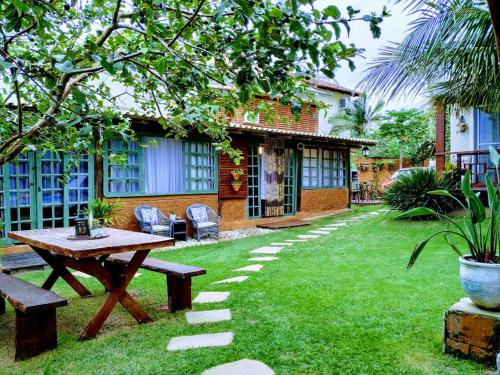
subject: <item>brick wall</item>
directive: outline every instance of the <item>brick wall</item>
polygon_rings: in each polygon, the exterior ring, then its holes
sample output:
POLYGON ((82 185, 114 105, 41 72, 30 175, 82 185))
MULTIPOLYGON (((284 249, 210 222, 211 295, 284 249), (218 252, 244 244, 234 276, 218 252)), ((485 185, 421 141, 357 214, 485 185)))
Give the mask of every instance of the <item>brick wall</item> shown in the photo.
MULTIPOLYGON (((108 198, 111 201, 121 201, 121 208, 119 212, 119 216, 121 219, 121 224, 116 226, 119 228, 138 231, 140 229, 134 214, 134 208, 141 205, 148 205, 158 207, 167 216, 171 210, 176 212, 177 215, 184 219, 186 218, 186 209, 189 205, 197 203, 209 205, 217 214, 218 203, 217 202, 217 194, 201 194, 199 195, 177 195, 159 196, 137 197, 108 198)), ((188 232, 191 233, 191 229, 188 223, 188 232)))
POLYGON ((301 196, 301 213, 319 213, 325 211, 333 211, 347 208, 349 204, 349 193, 347 188, 343 189, 302 189, 301 196))
POLYGON ((249 103, 248 108, 256 108, 261 101, 265 101, 272 104, 275 115, 273 120, 271 123, 267 122, 265 117, 263 114, 259 116, 259 123, 245 123, 244 116, 246 109, 242 108, 237 110, 233 119, 230 119, 233 123, 241 125, 246 125, 258 126, 282 129, 308 132, 317 134, 319 125, 318 115, 316 107, 310 106, 304 107, 301 113, 299 121, 295 121, 291 109, 290 105, 283 105, 276 101, 268 99, 255 99, 254 103, 249 103))
MULTIPOLYGON (((399 163, 399 159, 375 158, 365 158, 356 160, 356 164, 358 171, 358 176, 359 182, 366 182, 375 186, 377 181, 376 180, 376 173, 373 169, 373 163, 378 162, 384 162, 383 168, 379 173, 378 182, 378 186, 392 176, 396 171, 400 169, 399 163), (396 167, 392 170, 389 170, 388 163, 392 163, 396 167)), ((409 163, 407 159, 403 159, 403 168, 409 167, 409 163)))

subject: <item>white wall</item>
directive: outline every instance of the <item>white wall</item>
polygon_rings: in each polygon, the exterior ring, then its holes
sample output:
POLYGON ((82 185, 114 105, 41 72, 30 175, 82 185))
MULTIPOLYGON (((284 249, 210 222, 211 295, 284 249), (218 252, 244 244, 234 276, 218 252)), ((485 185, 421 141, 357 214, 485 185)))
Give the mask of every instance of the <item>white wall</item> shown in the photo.
POLYGON ((466 151, 470 151, 475 149, 474 136, 474 131, 475 127, 474 120, 474 109, 464 110, 457 110, 452 108, 451 112, 450 121, 450 152, 466 151), (462 114, 468 126, 467 131, 460 132, 458 125, 462 114))
POLYGON ((317 99, 327 105, 327 108, 319 111, 318 116, 319 128, 318 130, 319 134, 325 135, 330 134, 331 128, 331 124, 329 124, 328 119, 333 116, 337 114, 340 110, 340 100, 344 98, 348 99, 347 104, 348 106, 350 102, 350 95, 319 89, 316 89, 313 91, 317 99))

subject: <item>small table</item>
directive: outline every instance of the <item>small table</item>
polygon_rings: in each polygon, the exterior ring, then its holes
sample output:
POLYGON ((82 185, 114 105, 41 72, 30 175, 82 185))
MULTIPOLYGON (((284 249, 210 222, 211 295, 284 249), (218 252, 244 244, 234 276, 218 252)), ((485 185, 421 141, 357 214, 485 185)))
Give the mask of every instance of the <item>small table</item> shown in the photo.
POLYGON ((74 234, 74 228, 55 228, 9 232, 8 237, 31 246, 35 252, 51 266, 53 270, 41 288, 50 290, 60 276, 82 297, 90 297, 92 293, 69 272, 68 267, 93 276, 98 279, 109 293, 100 308, 88 324, 81 335, 80 340, 89 339, 95 337, 118 302, 141 324, 152 320, 126 290, 128 285, 148 254, 151 249, 175 245, 172 238, 136 232, 107 228, 108 237, 100 239, 80 240, 72 240, 68 237, 74 234), (126 267, 118 271, 105 268, 103 264, 109 255, 123 252, 134 252, 132 259, 126 267))
POLYGON ((176 220, 172 222, 172 235, 174 239, 185 241, 187 240, 187 224, 186 220, 182 219, 176 219, 176 220))

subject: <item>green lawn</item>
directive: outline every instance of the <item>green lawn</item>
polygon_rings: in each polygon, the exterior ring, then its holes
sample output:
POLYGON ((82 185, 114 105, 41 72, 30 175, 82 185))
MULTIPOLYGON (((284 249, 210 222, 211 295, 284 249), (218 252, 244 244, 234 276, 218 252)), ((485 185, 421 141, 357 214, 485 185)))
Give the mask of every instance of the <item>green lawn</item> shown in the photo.
MULTIPOLYGON (((10 305, 6 315, 0 317, 0 373, 42 374, 45 366, 50 360, 53 372, 63 374, 199 374, 209 367, 244 358, 262 360, 280 374, 470 374, 490 373, 486 367, 445 355, 442 351, 443 312, 462 296, 458 278, 458 262, 453 252, 448 250, 441 239, 431 244, 411 271, 406 271, 406 261, 415 243, 442 225, 434 222, 395 222, 381 216, 367 219, 305 243, 297 243, 279 253, 280 260, 266 263, 263 270, 241 284, 209 285, 213 282, 237 275, 232 270, 249 264, 249 250, 291 238, 297 235, 356 213, 316 220, 311 227, 293 229, 219 244, 153 253, 157 258, 205 267, 209 274, 193 278, 193 298, 200 291, 230 291, 231 295, 225 303, 194 306, 195 310, 230 308, 233 316, 232 321, 192 326, 187 324, 183 313, 169 314, 159 308, 165 301, 165 280, 161 275, 143 271, 141 276, 133 280, 130 289, 154 319, 153 323, 139 325, 120 307, 115 310, 96 339, 84 342, 77 341, 80 332, 102 301, 104 291, 94 280, 82 280, 96 296, 90 299, 80 299, 60 280, 56 285, 55 291, 69 300, 69 306, 58 310, 59 342, 57 349, 32 359, 16 363, 13 359, 14 315, 10 305), (234 331, 235 340, 229 347, 167 352, 165 347, 173 336, 234 331)), ((24 276, 39 285, 48 272, 36 272, 24 276)))

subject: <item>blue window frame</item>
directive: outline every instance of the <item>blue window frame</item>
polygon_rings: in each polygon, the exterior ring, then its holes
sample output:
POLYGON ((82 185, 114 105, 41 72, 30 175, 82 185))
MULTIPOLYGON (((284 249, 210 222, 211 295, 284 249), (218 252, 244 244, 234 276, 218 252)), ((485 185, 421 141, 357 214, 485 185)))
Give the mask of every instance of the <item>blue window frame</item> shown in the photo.
POLYGON ((306 148, 303 150, 302 177, 302 186, 306 189, 346 187, 346 152, 327 148, 306 148))

